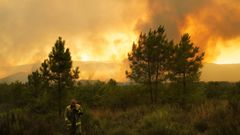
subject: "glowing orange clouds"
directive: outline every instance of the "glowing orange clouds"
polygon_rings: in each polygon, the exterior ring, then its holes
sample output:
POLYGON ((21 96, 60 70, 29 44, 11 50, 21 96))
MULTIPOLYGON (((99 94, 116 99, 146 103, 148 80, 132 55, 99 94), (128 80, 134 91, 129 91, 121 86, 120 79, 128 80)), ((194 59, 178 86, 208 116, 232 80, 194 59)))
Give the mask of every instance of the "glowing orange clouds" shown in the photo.
POLYGON ((214 61, 214 63, 221 64, 227 64, 240 63, 240 38, 231 40, 225 41, 221 41, 220 39, 217 43, 217 48, 215 49, 219 50, 219 54, 218 55, 214 61))
POLYGON ((135 41, 138 35, 131 31, 123 33, 124 32, 111 32, 104 34, 101 40, 94 43, 82 40, 76 40, 74 43, 74 45, 78 47, 79 45, 79 48, 76 48, 77 52, 73 54, 74 56, 72 57, 76 60, 85 61, 113 61, 118 62, 123 60, 127 58, 127 54, 131 49, 133 41, 135 41), (93 46, 92 44, 94 44, 94 48, 93 46), (84 49, 83 47, 84 45, 84 49))
POLYGON ((240 20, 240 7, 235 0, 225 1, 211 0, 199 10, 188 14, 186 16, 182 26, 180 26, 180 33, 182 34, 186 32, 190 34, 194 43, 199 46, 202 50, 206 52, 205 62, 211 62, 221 64, 240 63, 240 32, 239 28, 240 20))

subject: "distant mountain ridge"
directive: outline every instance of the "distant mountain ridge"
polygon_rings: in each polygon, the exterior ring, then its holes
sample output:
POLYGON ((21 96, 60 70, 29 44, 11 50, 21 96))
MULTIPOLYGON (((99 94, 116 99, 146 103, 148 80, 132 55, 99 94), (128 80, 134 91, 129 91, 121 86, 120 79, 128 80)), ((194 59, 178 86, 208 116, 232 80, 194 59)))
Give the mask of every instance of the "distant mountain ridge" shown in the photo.
POLYGON ((19 73, 12 74, 6 77, 0 79, 0 83, 9 83, 18 81, 23 82, 27 82, 27 78, 28 74, 27 72, 17 72, 19 73))
MULTIPOLYGON (((80 71, 80 79, 83 80, 103 80, 103 81, 107 80, 111 78, 115 78, 120 81, 123 81, 125 77, 125 68, 123 63, 119 62, 98 62, 92 61, 88 62, 74 61, 73 64, 73 68, 78 66, 80 71)), ((31 72, 35 71, 40 68, 41 63, 33 63, 35 64, 22 65, 20 66, 0 67, 0 71, 3 70, 8 73, 4 77, 0 77, 0 83, 9 83, 17 81, 26 82, 27 80, 28 75, 32 73, 31 72)))
MULTIPOLYGON (((88 62, 74 61, 73 63, 73 67, 79 66, 80 70, 80 79, 85 80, 101 80, 105 81, 111 78, 115 79, 122 82, 126 81, 125 74, 125 70, 129 67, 125 64, 120 62, 88 62)), ((240 81, 240 64, 219 64, 207 63, 203 65, 201 77, 200 79, 203 81, 232 81, 230 82, 240 81)), ((3 69, 8 73, 8 75, 4 77, 0 78, 0 83, 4 82, 9 83, 17 81, 25 82, 27 81, 27 77, 30 73, 34 71, 40 67, 40 63, 34 63, 36 64, 31 64, 18 66, 10 67, 0 67, 0 70, 3 69)))

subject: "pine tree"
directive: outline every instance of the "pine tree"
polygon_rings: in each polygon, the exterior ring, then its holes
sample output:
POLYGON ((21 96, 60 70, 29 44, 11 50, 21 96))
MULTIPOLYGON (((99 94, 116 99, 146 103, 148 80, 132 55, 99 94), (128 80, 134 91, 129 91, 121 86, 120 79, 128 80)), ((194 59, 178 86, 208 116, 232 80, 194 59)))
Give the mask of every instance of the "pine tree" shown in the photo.
POLYGON ((39 69, 42 76, 43 86, 45 88, 49 88, 50 83, 49 85, 50 81, 49 83, 50 79, 50 72, 48 59, 44 60, 44 61, 41 65, 40 69, 39 69))
POLYGON ((57 92, 56 98, 57 98, 58 109, 59 115, 61 115, 62 109, 62 98, 65 88, 73 86, 74 80, 79 78, 79 68, 77 67, 74 69, 72 69, 72 63, 70 51, 69 48, 65 49, 65 41, 60 37, 59 37, 52 49, 52 50, 49 55, 49 58, 45 60, 44 61, 41 65, 40 69, 40 73, 37 69, 37 71, 32 73, 32 75, 29 75, 29 83, 32 84, 38 83, 43 85, 46 88, 56 88, 57 92), (36 80, 36 75, 40 75, 39 76, 41 80, 36 80))
POLYGON ((149 34, 143 33, 145 34, 141 33, 138 40, 137 44, 133 42, 132 50, 128 55, 128 59, 130 63, 130 71, 126 71, 126 73, 127 77, 136 82, 141 83, 147 84, 148 88, 150 92, 150 99, 153 104, 157 97, 154 98, 154 94, 156 97, 157 84, 162 81, 166 80, 167 72, 167 65, 170 58, 173 49, 173 41, 169 42, 166 37, 165 30, 163 26, 161 26, 157 29, 152 31, 151 29, 148 33, 149 34), (154 83, 155 81, 155 95, 153 89, 154 83))
POLYGON ((202 66, 202 61, 204 57, 204 53, 202 53, 199 51, 199 47, 196 46, 191 42, 189 34, 184 34, 181 38, 180 42, 175 47, 175 52, 171 66, 172 77, 171 78, 172 80, 177 82, 182 83, 183 89, 184 90, 186 90, 187 84, 189 82, 191 82, 198 81, 200 76, 200 69, 202 66))
POLYGON ((28 84, 32 90, 32 94, 34 97, 38 97, 39 96, 41 87, 42 87, 42 83, 43 79, 41 73, 37 70, 35 71, 31 73, 33 74, 28 75, 28 84))

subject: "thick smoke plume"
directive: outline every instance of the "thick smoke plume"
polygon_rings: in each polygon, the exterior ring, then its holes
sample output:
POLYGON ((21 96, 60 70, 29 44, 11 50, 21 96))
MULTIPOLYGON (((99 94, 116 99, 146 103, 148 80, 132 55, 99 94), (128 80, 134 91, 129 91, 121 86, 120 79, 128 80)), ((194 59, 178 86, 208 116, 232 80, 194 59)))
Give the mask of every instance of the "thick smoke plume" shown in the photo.
MULTIPOLYGON (((222 46, 227 46, 226 42, 240 38, 240 0, 148 0, 148 10, 147 19, 143 20, 139 20, 136 26, 136 31, 147 31, 150 27, 155 28, 159 25, 164 25, 166 28, 168 36, 176 41, 178 41, 181 35, 186 32, 190 33, 193 41, 196 45, 200 46, 202 50, 206 52, 206 62, 214 62, 215 58, 219 55, 220 42, 222 46)), ((239 42, 234 45, 238 47, 239 42)))

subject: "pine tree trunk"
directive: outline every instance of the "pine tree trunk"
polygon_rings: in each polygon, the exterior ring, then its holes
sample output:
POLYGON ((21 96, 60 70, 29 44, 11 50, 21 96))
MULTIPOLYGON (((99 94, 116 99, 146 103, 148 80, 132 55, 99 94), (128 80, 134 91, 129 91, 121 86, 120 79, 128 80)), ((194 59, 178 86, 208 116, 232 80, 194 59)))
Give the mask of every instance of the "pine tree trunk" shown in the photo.
POLYGON ((150 63, 148 58, 148 65, 147 63, 148 69, 148 86, 150 93, 150 101, 152 105, 154 103, 153 94, 152 82, 151 75, 151 68, 150 63))
POLYGON ((157 103, 157 99, 158 95, 157 96, 158 92, 158 83, 159 71, 158 73, 159 69, 159 65, 157 65, 157 70, 156 68, 157 72, 156 70, 155 83, 155 91, 154 89, 155 93, 154 92, 155 98, 154 96, 155 100, 154 98, 155 101, 153 102, 157 103))
POLYGON ((158 81, 156 81, 155 84, 155 101, 153 102, 157 103, 158 99, 157 101, 158 95, 158 81))
POLYGON ((183 76, 183 90, 185 93, 186 89, 186 73, 184 71, 183 76))
POLYGON ((152 83, 150 79, 149 84, 148 88, 149 86, 150 95, 150 100, 151 104, 154 104, 153 93, 152 83))
POLYGON ((183 93, 182 100, 182 106, 185 107, 186 101, 186 96, 185 98, 186 94, 186 74, 184 71, 183 76, 183 88, 182 95, 183 93))
POLYGON ((154 103, 157 103, 157 99, 158 95, 157 97, 158 85, 158 81, 156 79, 154 82, 154 103))
POLYGON ((58 87, 58 112, 60 117, 62 112, 61 105, 61 95, 62 91, 61 84, 61 77, 59 74, 58 87))

